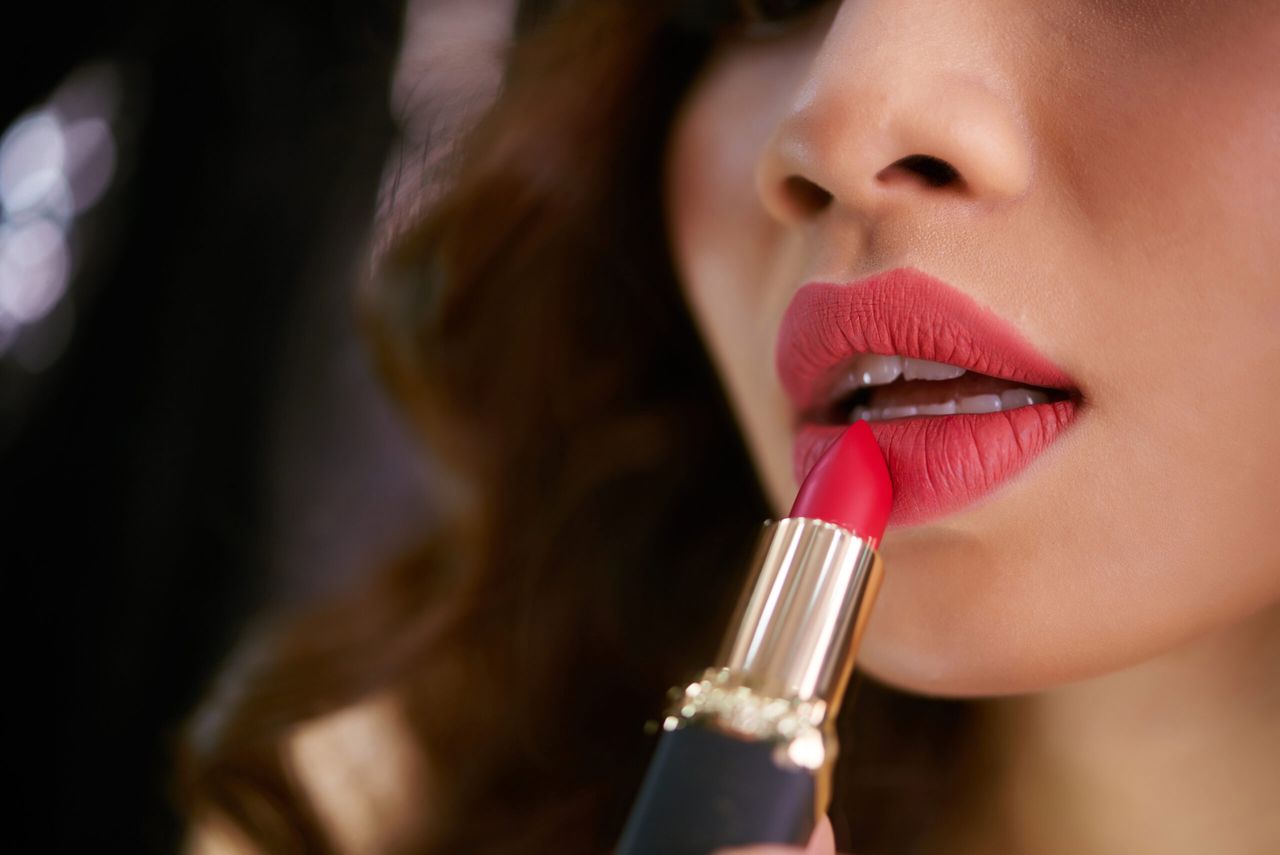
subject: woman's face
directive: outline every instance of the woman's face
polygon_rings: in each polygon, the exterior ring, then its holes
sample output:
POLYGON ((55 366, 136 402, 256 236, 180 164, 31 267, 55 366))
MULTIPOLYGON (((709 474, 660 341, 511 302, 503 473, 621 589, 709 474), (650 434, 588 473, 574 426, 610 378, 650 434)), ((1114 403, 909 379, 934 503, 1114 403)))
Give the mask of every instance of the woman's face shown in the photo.
POLYGON ((898 493, 883 550, 887 576, 859 660, 871 674, 915 691, 962 695, 1026 691, 1121 668, 1280 602, 1280 4, 1263 0, 847 0, 821 4, 767 35, 727 36, 682 105, 668 153, 668 215, 676 266, 775 509, 785 513, 805 464, 855 408, 872 419, 898 493), (952 367, 859 357, 860 353, 930 359, 952 367))

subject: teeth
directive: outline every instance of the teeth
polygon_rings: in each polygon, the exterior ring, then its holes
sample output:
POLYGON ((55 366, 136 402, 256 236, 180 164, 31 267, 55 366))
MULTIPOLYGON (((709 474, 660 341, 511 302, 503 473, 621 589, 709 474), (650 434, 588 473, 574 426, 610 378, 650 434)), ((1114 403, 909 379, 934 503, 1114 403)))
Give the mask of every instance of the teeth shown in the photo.
POLYGON ((830 394, 835 400, 865 387, 883 385, 893 382, 902 374, 903 358, 898 356, 884 356, 872 354, 862 354, 856 358, 846 375, 834 386, 830 394))
POLYGON ((958 403, 957 412, 961 414, 981 414, 997 412, 1002 410, 1001 396, 997 394, 985 394, 961 398, 958 403))
POLYGON ((909 380, 918 379, 922 380, 935 381, 947 380, 957 378, 965 373, 965 369, 943 363, 920 359, 910 358, 904 358, 902 372, 904 379, 909 380))
MULTIPOLYGON (((831 392, 832 399, 838 400, 863 388, 887 385, 897 380, 943 381, 957 379, 966 373, 965 369, 945 363, 915 358, 874 354, 860 354, 850 365, 848 370, 831 392)), ((1003 392, 962 397, 931 404, 894 405, 879 407, 858 406, 849 413, 849 420, 883 421, 921 416, 942 416, 960 414, 981 414, 994 413, 1047 402, 1049 398, 1045 392, 1037 389, 1015 388, 1003 392)))
POLYGON ((861 388, 886 385, 898 379, 937 381, 954 379, 964 374, 965 369, 943 363, 920 359, 872 354, 861 354, 852 364, 847 374, 832 391, 833 397, 840 397, 861 388))
POLYGON ((860 420, 874 422, 918 416, 939 416, 959 414, 982 414, 999 412, 1047 402, 1049 396, 1041 390, 1018 388, 1007 390, 1000 395, 994 394, 976 395, 934 404, 908 405, 898 405, 882 407, 870 407, 860 406, 853 409, 849 417, 850 422, 860 420))
POLYGON ((1000 394, 1001 408, 1005 410, 1047 402, 1049 397, 1043 391, 1023 389, 1009 389, 1000 394))
POLYGON ((916 408, 919 415, 937 416, 938 415, 952 415, 957 413, 957 403, 954 399, 945 403, 926 405, 921 405, 916 408))
POLYGON ((859 387, 885 385, 892 382, 902 375, 904 358, 899 356, 886 356, 870 354, 864 354, 856 359, 851 369, 851 377, 859 387))

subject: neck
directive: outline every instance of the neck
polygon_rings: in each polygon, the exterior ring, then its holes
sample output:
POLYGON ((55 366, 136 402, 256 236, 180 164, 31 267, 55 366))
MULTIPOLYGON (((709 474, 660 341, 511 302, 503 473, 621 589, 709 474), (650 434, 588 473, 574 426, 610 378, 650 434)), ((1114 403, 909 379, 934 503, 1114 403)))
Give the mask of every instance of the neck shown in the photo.
POLYGON ((1163 853, 1169 855, 1212 852, 1226 855, 1280 851, 1280 814, 1274 809, 1280 776, 1280 608, 1275 606, 1247 621, 1126 671, 1033 695, 989 701, 980 707, 981 754, 991 789, 972 795, 960 837, 974 852, 1059 853, 1163 853))

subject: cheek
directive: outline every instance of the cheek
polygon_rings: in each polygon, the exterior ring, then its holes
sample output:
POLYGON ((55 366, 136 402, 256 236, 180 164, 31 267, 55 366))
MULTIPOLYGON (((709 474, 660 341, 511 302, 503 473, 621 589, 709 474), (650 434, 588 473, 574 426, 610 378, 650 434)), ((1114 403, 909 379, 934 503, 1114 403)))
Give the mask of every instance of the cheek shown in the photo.
POLYGON ((1139 57, 1100 94, 1083 85, 1062 112, 1075 126, 1050 134, 1064 143, 1064 186, 1073 177, 1079 206, 1080 303, 1090 322, 1082 327, 1102 463, 1117 474, 1096 476, 1114 536, 1113 555, 1149 584, 1134 588, 1131 614, 1140 614, 1153 598, 1188 617, 1199 600, 1207 613, 1229 600, 1237 611, 1276 600, 1280 552, 1269 532, 1280 495, 1280 407, 1280 366, 1280 77, 1275 76, 1275 48, 1280 45, 1280 13, 1246 19, 1218 16, 1211 27, 1151 58, 1139 57))
POLYGON ((1254 24, 1270 36, 1224 40, 1220 49, 1195 56, 1187 50, 1179 67, 1136 64, 1101 90, 1086 80, 1058 79, 1036 135, 1046 142, 1040 177, 1050 191, 1034 203, 1039 231, 1020 242, 1034 248, 1064 330, 1070 330, 1070 367, 1086 391, 1088 414, 1045 466, 1018 486, 1018 497, 945 525, 898 535, 884 549, 888 578, 861 657, 869 671, 909 689, 959 695, 1028 691, 1106 672, 1148 659, 1280 602, 1280 539, 1274 529, 1280 498, 1280 307, 1280 77, 1262 71, 1280 38, 1280 15, 1254 24))
POLYGON ((772 232, 767 222, 757 215, 752 180, 755 157, 748 141, 725 139, 725 128, 717 122, 716 104, 704 97, 693 101, 677 123, 672 140, 667 169, 670 240, 684 290, 705 336, 714 344, 746 331, 741 321, 762 298, 763 286, 758 273, 771 257, 772 232))
POLYGON ((689 305, 734 408, 762 483, 775 506, 785 507, 795 489, 790 465, 788 408, 773 366, 774 344, 781 316, 799 270, 799 245, 770 219, 756 194, 755 166, 791 96, 784 83, 779 84, 779 56, 767 53, 745 61, 712 64, 689 95, 675 123, 667 154, 666 182, 667 220, 674 261, 689 305))
POLYGON ((787 106, 791 91, 776 78, 787 69, 785 58, 759 49, 742 57, 736 51, 732 61, 712 61, 686 99, 674 125, 667 156, 667 196, 670 240, 686 292, 696 307, 712 309, 698 313, 706 331, 714 338, 724 337, 724 330, 738 326, 721 317, 719 309, 765 302, 769 268, 777 265, 781 232, 764 211, 756 191, 756 165, 787 106))

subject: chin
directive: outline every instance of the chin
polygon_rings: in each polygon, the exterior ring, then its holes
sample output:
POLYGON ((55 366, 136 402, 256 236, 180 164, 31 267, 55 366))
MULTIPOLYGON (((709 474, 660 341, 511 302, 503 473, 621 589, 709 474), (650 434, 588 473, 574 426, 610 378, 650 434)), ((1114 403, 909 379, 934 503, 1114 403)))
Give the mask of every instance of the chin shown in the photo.
POLYGON ((1055 621, 1056 615, 1027 610, 1014 617, 1009 611, 988 607, 985 619, 980 603, 965 618, 957 608, 948 617, 895 597, 888 574, 859 651, 857 667, 863 673, 888 686, 913 694, 956 699, 973 699, 1037 693, 1118 674, 1150 662, 1167 661, 1216 638, 1265 628, 1276 616, 1276 607, 1265 600, 1229 599, 1197 606, 1186 604, 1163 611, 1132 614, 1124 626, 1086 619, 1070 625, 1055 621))
POLYGON ((1008 657, 1001 655, 975 657, 915 648, 889 639, 879 644, 870 628, 858 658, 858 670, 879 682, 906 693, 949 699, 977 699, 1040 692, 1071 681, 1072 677, 1047 671, 1016 656, 1008 657))

